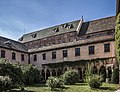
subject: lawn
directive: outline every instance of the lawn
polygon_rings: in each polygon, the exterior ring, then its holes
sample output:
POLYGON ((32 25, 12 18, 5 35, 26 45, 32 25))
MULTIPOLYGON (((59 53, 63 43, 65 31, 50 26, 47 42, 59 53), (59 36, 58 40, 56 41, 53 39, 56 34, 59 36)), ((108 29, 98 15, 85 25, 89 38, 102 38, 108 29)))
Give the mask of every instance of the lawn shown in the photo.
MULTIPOLYGON (((118 88, 118 85, 114 84, 109 84, 103 83, 103 86, 100 87, 100 89, 91 89, 88 85, 84 84, 69 85, 65 85, 65 88, 63 89, 56 89, 55 91, 51 91, 51 89, 50 88, 45 86, 46 85, 41 84, 43 85, 36 85, 25 87, 25 91, 26 90, 25 92, 113 92, 118 88)), ((18 89, 10 91, 13 92, 22 92, 18 90, 20 89, 16 90, 18 89)))

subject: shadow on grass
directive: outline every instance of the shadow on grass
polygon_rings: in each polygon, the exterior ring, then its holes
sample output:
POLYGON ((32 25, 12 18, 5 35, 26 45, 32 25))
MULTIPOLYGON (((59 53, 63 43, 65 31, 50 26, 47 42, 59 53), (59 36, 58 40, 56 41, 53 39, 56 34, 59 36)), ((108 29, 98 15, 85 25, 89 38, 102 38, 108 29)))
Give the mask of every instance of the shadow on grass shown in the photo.
POLYGON ((64 92, 64 89, 68 89, 70 87, 63 87, 61 88, 55 88, 50 91, 54 91, 59 92, 64 92))
POLYGON ((13 89, 15 90, 11 90, 8 92, 34 92, 36 91, 31 91, 23 90, 25 91, 17 90, 13 89))
POLYGON ((113 91, 117 89, 110 87, 100 87, 99 89, 105 90, 109 90, 113 91))
POLYGON ((87 83, 75 83, 77 84, 73 84, 76 85, 81 86, 85 86, 89 84, 87 83))
POLYGON ((47 87, 47 85, 43 84, 36 84, 27 86, 28 87, 47 87))

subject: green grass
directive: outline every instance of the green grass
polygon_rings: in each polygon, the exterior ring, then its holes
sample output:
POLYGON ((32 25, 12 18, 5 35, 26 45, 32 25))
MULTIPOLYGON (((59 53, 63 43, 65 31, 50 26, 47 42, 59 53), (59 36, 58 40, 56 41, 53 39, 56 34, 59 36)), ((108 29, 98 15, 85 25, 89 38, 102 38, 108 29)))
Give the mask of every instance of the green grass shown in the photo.
MULTIPOLYGON (((65 88, 61 89, 55 89, 54 91, 50 91, 52 90, 50 88, 45 86, 46 85, 36 85, 25 87, 25 91, 26 90, 25 92, 113 92, 118 88, 118 85, 114 84, 109 84, 103 83, 103 86, 100 87, 100 89, 92 89, 88 86, 90 85, 81 84, 71 85, 65 85, 65 88)), ((14 91, 13 89, 12 92, 20 92, 18 89, 18 91, 16 90, 14 91)))

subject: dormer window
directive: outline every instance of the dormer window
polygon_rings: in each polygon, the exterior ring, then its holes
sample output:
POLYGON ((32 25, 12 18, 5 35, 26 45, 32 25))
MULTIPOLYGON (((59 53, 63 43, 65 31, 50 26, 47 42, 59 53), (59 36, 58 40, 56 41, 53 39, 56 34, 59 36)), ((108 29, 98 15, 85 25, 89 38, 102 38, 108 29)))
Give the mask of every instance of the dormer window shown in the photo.
POLYGON ((11 46, 11 44, 12 44, 10 40, 5 42, 4 42, 7 46, 11 46))
POLYGON ((75 27, 71 24, 67 26, 67 29, 70 29, 75 27))
POLYGON ((33 38, 34 38, 38 35, 35 33, 31 35, 33 38))
POLYGON ((22 36, 19 40, 19 41, 23 41, 23 37, 22 36))
POLYGON ((53 31, 55 32, 59 32, 59 29, 58 28, 54 28, 53 31))
POLYGON ((68 23, 61 25, 62 28, 67 28, 68 24, 68 23))

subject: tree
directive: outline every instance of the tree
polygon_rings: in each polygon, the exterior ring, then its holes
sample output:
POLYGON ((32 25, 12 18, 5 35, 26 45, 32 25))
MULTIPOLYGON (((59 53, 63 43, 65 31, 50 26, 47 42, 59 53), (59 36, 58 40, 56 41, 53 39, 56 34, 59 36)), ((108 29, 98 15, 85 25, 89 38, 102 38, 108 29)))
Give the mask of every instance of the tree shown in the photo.
POLYGON ((120 64, 120 12, 117 16, 116 25, 115 32, 115 36, 116 48, 116 55, 118 63, 120 64))

